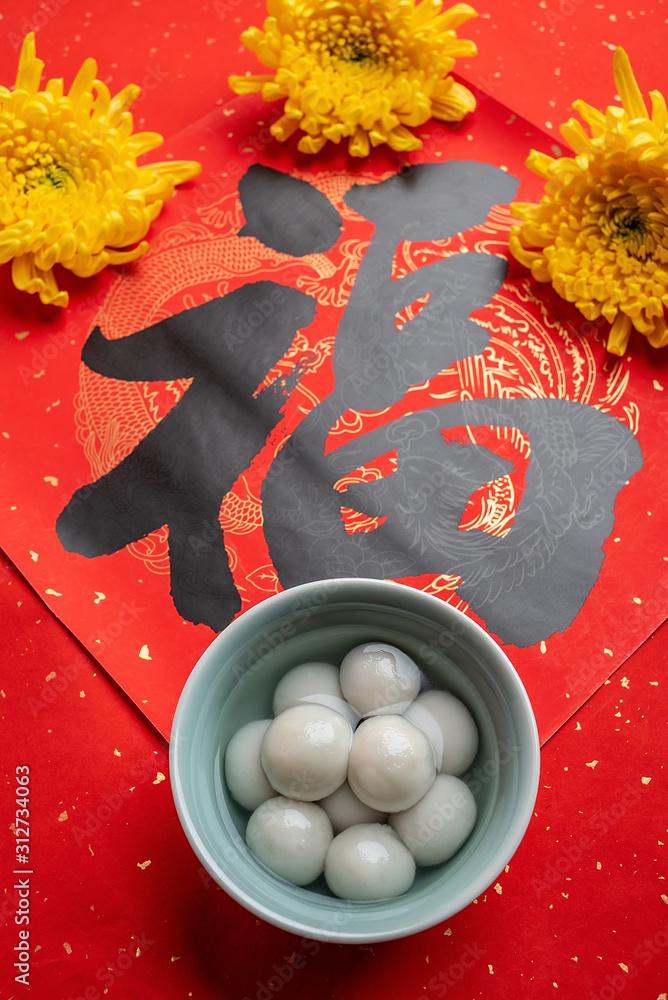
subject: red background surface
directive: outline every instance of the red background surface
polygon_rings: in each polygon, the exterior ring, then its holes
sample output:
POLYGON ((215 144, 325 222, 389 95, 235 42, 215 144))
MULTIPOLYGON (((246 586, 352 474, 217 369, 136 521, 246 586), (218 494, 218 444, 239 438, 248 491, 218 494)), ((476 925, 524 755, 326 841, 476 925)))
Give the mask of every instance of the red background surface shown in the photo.
MULTIPOLYGON (((534 819, 508 870, 484 896, 446 924, 403 941, 359 948, 304 943, 253 918, 207 880, 182 833, 171 801, 165 743, 10 566, 5 567, 0 584, 3 644, 0 701, 5 782, 0 800, 1 820, 0 989, 8 999, 29 991, 13 981, 13 948, 16 943, 13 834, 15 766, 31 766, 31 944, 33 949, 30 994, 50 1000, 151 997, 255 998, 269 995, 335 997, 559 997, 659 997, 668 993, 668 893, 663 862, 668 826, 665 762, 668 747, 664 668, 668 655, 668 631, 662 626, 543 747, 541 785, 534 819)), ((93 54, 112 92, 131 80, 145 86, 145 98, 136 108, 135 124, 170 136, 227 98, 226 75, 253 67, 253 59, 235 44, 240 26, 260 22, 259 6, 245 1, 185 8, 169 2, 29 4, 22 1, 0 21, 0 77, 6 85, 14 79, 18 40, 30 26, 40 27, 37 52, 47 63, 45 75, 72 78, 84 57, 93 54)), ((503 3, 490 5, 471 30, 481 50, 465 77, 541 127, 564 120, 575 95, 601 107, 611 100, 610 44, 624 41, 643 89, 667 89, 662 49, 666 35, 666 7, 656 2, 629 15, 620 2, 600 4, 503 3), (564 18, 541 30, 550 10, 564 18)))
MULTIPOLYGON (((281 588, 262 527, 260 487, 277 442, 293 433, 308 411, 331 391, 330 339, 345 310, 345 286, 357 273, 351 265, 374 237, 372 225, 336 203, 345 220, 338 245, 316 264, 275 252, 236 233, 244 220, 236 189, 241 175, 255 159, 283 170, 307 170, 310 182, 328 192, 334 183, 351 184, 354 176, 377 178, 397 169, 396 158, 380 148, 371 160, 351 165, 342 150, 331 145, 313 162, 274 142, 258 153, 249 143, 265 105, 258 99, 237 99, 180 133, 165 147, 179 158, 197 150, 204 178, 177 192, 152 227, 150 251, 125 275, 109 269, 92 282, 75 281, 67 310, 46 310, 14 289, 4 298, 6 388, 0 403, 0 544, 39 594, 166 739, 169 735, 175 706, 189 672, 215 633, 206 625, 193 625, 178 613, 171 598, 166 529, 110 555, 92 559, 64 549, 54 527, 59 514, 74 491, 115 466, 173 405, 188 380, 137 382, 103 378, 79 361, 91 326, 99 324, 107 339, 121 338, 243 283, 269 277, 309 291, 317 301, 317 317, 301 335, 320 362, 301 378, 284 405, 280 423, 246 470, 240 470, 221 507, 227 550, 244 610, 281 588)), ((597 406, 634 431, 644 461, 616 499, 614 528, 605 542, 603 566, 574 622, 530 645, 504 644, 531 697, 543 743, 664 619, 668 551, 654 541, 668 536, 668 509, 660 502, 668 490, 668 469, 662 458, 668 439, 667 353, 654 351, 639 336, 622 360, 605 354, 605 332, 581 333, 582 317, 546 285, 536 286, 511 258, 506 279, 493 300, 474 314, 489 332, 490 344, 473 365, 453 365, 408 391, 389 411, 346 411, 329 432, 327 451, 440 399, 493 394, 559 396, 585 406, 597 406)), ((470 159, 501 165, 519 181, 518 199, 539 198, 541 182, 523 166, 529 147, 549 148, 551 140, 492 98, 480 104, 472 125, 455 131, 422 127, 426 151, 412 154, 411 160, 470 159)), ((405 243, 395 256, 395 271, 421 267, 426 259, 464 251, 508 256, 509 212, 501 205, 465 233, 444 241, 405 243)), ((483 610, 462 601, 446 559, 432 573, 402 581, 432 591, 485 623, 483 610)), ((523 484, 524 457, 511 450, 517 489, 508 511, 512 519, 523 484)), ((476 505, 472 497, 464 521, 474 522, 484 509, 484 498, 476 505)), ((374 475, 382 460, 368 452, 364 475, 374 475)), ((526 598, 518 614, 532 614, 526 598)), ((491 448, 505 446, 494 436, 491 448)))

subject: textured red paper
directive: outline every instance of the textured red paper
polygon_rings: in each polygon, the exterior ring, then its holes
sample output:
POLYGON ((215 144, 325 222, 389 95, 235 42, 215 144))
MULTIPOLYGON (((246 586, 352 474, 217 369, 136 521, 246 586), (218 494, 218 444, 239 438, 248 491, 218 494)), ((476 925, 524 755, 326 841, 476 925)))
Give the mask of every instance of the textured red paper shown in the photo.
MULTIPOLYGON (((165 529, 112 555, 89 559, 64 550, 54 531, 55 520, 72 493, 114 467, 187 391, 188 381, 139 383, 105 379, 78 362, 90 326, 98 323, 109 340, 117 339, 249 281, 267 276, 289 287, 297 284, 318 300, 318 315, 299 342, 301 350, 320 352, 321 362, 296 382, 274 435, 223 500, 219 516, 243 610, 281 587, 263 536, 260 487, 272 454, 332 387, 327 346, 343 314, 348 290, 374 230, 339 200, 354 180, 369 182, 396 172, 404 161, 379 149, 369 161, 352 165, 338 149, 327 150, 316 164, 269 140, 260 102, 251 99, 230 104, 173 140, 168 153, 181 158, 197 150, 203 165, 202 178, 178 192, 154 227, 150 253, 125 274, 104 273, 65 314, 35 322, 35 308, 6 286, 7 343, 5 358, 8 373, 2 405, 2 544, 36 589, 163 734, 167 734, 180 689, 199 654, 214 636, 211 628, 182 620, 170 599, 165 529), (244 220, 237 196, 237 181, 256 160, 303 178, 322 190, 341 209, 345 226, 335 248, 312 259, 289 258, 236 235, 244 220)), ((479 356, 412 387, 390 412, 344 414, 329 438, 328 448, 439 400, 503 396, 568 398, 610 414, 635 433, 642 449, 643 467, 620 492, 599 578, 572 626, 528 647, 507 647, 532 697, 542 739, 546 739, 664 618, 665 555, 658 539, 665 536, 663 447, 668 426, 664 396, 664 358, 634 341, 625 359, 613 361, 604 351, 605 330, 586 323, 545 286, 537 286, 512 262, 505 283, 489 305, 476 311, 475 320, 492 334, 489 347, 479 356)), ((540 185, 522 166, 529 147, 549 148, 549 140, 490 98, 465 125, 447 130, 435 124, 423 130, 426 148, 409 162, 442 162, 446 159, 490 162, 521 179, 518 198, 535 198, 540 185)), ((475 493, 459 527, 499 531, 511 523, 522 492, 522 440, 461 428, 455 434, 515 458, 515 480, 475 493)), ((431 259, 472 251, 507 256, 508 212, 502 205, 466 234, 431 245, 403 244, 395 256, 395 269, 415 270, 431 259)), ((457 594, 457 581, 444 565, 440 574, 404 580, 468 610, 457 594)), ((357 481, 388 473, 372 466, 355 472, 357 481)), ((351 530, 375 528, 343 511, 351 530)), ((296 355, 293 347, 278 367, 289 374, 296 355)))
MULTIPOLYGON (((93 5, 82 0, 32 5, 22 0, 3 9, 1 61, 4 85, 10 85, 21 39, 30 27, 38 32, 38 55, 47 61, 46 74, 71 80, 86 56, 97 58, 101 77, 114 93, 131 81, 142 87, 142 98, 135 106, 135 124, 170 137, 209 112, 212 107, 230 99, 226 76, 231 73, 264 72, 256 57, 238 43, 239 32, 249 25, 262 26, 267 6, 260 0, 215 0, 195 8, 169 0, 143 0, 124 4, 120 11, 116 0, 99 0, 93 5)), ((644 94, 655 88, 666 91, 665 49, 666 11, 663 0, 639 7, 620 0, 592 3, 581 0, 490 0, 474 5, 479 16, 464 25, 459 34, 477 42, 477 56, 457 62, 457 69, 480 99, 491 96, 559 140, 558 126, 572 115, 572 101, 580 98, 600 109, 615 102, 611 51, 617 44, 626 47, 644 94)))
MULTIPOLYGON (((0 688, 6 786, 0 804, 7 827, 15 809, 9 781, 18 762, 29 762, 34 779, 36 865, 32 995, 54 1000, 102 995, 138 1000, 154 996, 253 1000, 273 975, 303 955, 305 962, 277 996, 434 998, 450 974, 447 997, 498 1000, 517 997, 654 998, 666 994, 665 803, 666 733, 662 670, 668 638, 664 624, 542 749, 542 780, 534 820, 501 885, 447 924, 405 941, 369 948, 324 947, 313 957, 298 940, 252 918, 203 877, 175 816, 168 780, 165 747, 18 575, 3 568, 0 581, 0 619, 3 623, 3 678, 0 688), (458 981, 462 957, 477 947, 479 959, 458 981), (77 842, 73 829, 84 824, 93 815, 90 840, 77 842), (594 841, 581 852, 565 853, 584 836, 594 841), (600 811, 609 816, 605 827, 592 828, 600 811), (636 803, 628 796, 627 782, 642 792, 636 803), (156 770, 138 784, 150 761, 156 770)), ((248 23, 259 23, 264 5, 245 0, 220 18, 215 3, 197 7, 159 0, 120 4, 115 0, 35 4, 20 0, 3 8, 0 60, 3 84, 12 81, 17 53, 13 38, 34 25, 48 74, 72 79, 86 55, 98 57, 101 76, 114 92, 130 81, 149 83, 134 116, 138 126, 172 135, 227 98, 226 73, 255 68, 255 60, 237 45, 237 32, 248 23)), ((622 2, 556 4, 549 0, 493 0, 470 27, 480 52, 465 71, 468 80, 541 126, 566 120, 571 99, 580 96, 601 108, 611 100, 610 51, 603 42, 624 42, 644 89, 665 88, 665 2, 637 8, 622 2), (541 31, 550 11, 569 8, 566 21, 541 31)), ((13 381, 14 362, 6 357, 15 332, 30 329, 34 340, 56 330, 31 299, 12 296, 4 267, 0 271, 5 393, 13 381)), ((12 832, 3 839, 2 959, 0 981, 7 996, 22 994, 10 967, 14 936, 11 869, 12 832)), ((71 312, 88 328, 101 301, 106 278, 76 287, 71 312)), ((36 399, 35 423, 58 415, 51 402, 68 399, 57 390, 36 399)), ((663 383, 663 358, 651 355, 643 364, 657 366, 656 378, 663 383)), ((72 412, 62 420, 62 440, 72 441, 72 412)), ((26 465, 41 444, 24 436, 26 465)), ((195 155, 187 142, 178 155, 195 155)), ((642 502, 634 516, 645 519, 642 502)))
MULTIPOLYGON (((16 574, 0 565, 0 616, 7 624, 0 698, 6 742, 0 810, 8 825, 14 815, 14 767, 27 763, 31 770, 32 848, 31 939, 33 950, 30 995, 44 1000, 178 998, 191 995, 199 1000, 266 1000, 266 989, 287 1000, 309 995, 328 1000, 365 1000, 369 997, 504 1000, 561 996, 608 1000, 612 983, 632 1000, 656 1000, 666 989, 668 902, 664 874, 667 735, 661 664, 668 626, 663 626, 542 749, 542 776, 534 817, 507 871, 477 901, 443 924, 400 941, 358 947, 307 942, 258 920, 217 888, 200 866, 179 825, 170 791, 165 747, 16 574)), ((24 987, 13 982, 10 954, 16 939, 12 833, 8 829, 1 852, 5 890, 0 902, 1 983, 5 996, 24 996, 24 987)))

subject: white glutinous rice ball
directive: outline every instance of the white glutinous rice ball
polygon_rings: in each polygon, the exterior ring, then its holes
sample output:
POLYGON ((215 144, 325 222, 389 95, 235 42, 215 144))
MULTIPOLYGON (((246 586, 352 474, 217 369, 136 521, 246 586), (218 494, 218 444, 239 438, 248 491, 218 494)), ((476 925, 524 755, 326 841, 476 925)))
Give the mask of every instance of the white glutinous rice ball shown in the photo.
POLYGON ((449 692, 438 690, 428 690, 421 693, 403 715, 426 734, 433 746, 437 769, 442 773, 461 775, 471 766, 478 750, 479 736, 475 721, 468 708, 459 699, 449 692))
POLYGON ((399 812, 415 804, 429 789, 436 775, 432 748, 426 735, 403 716, 377 716, 364 720, 354 733, 348 767, 348 780, 355 795, 368 805, 382 812, 399 812))
POLYGON ((325 705, 344 715, 353 727, 359 720, 359 714, 345 700, 341 689, 339 668, 333 664, 315 661, 301 664, 289 670, 278 683, 274 693, 273 704, 273 714, 276 716, 286 709, 300 703, 312 703, 325 705))
POLYGON ((349 753, 352 741, 352 730, 350 724, 340 713, 321 705, 299 704, 286 709, 271 722, 264 735, 261 751, 262 766, 273 788, 283 796, 304 801, 315 801, 330 794, 343 783, 347 775, 349 753))
POLYGON ((253 813, 249 820, 246 831, 246 842, 253 855, 269 869, 286 880, 297 885, 307 885, 322 874, 326 853, 333 836, 331 824, 324 810, 314 803, 298 801, 280 796, 276 796, 262 803, 253 813))
POLYGON ((261 763, 261 743, 271 720, 265 719, 250 722, 239 729, 231 738, 225 751, 224 770, 226 783, 231 794, 238 803, 251 812, 266 799, 275 796, 276 792, 267 778, 261 763))
POLYGON ((468 786, 454 775, 438 774, 430 789, 420 801, 406 811, 389 816, 389 824, 413 855, 417 864, 425 866, 435 865, 445 861, 454 855, 464 843, 472 832, 477 814, 476 802, 468 786))
POLYGON ((361 824, 348 828, 334 838, 328 848, 325 861, 325 878, 331 891, 340 898, 361 901, 379 900, 394 897, 405 893, 413 883, 415 875, 415 862, 410 852, 388 825, 379 824, 361 824))
POLYGON ((386 643, 373 642, 360 645, 349 651, 342 661, 340 669, 340 681, 344 696, 362 716, 382 714, 402 714, 420 691, 422 676, 418 667, 410 657, 399 649, 386 643))
POLYGON ((387 818, 387 813, 376 810, 362 802, 354 793, 346 780, 338 789, 318 803, 326 812, 330 819, 335 835, 351 826, 366 823, 384 823, 387 818))

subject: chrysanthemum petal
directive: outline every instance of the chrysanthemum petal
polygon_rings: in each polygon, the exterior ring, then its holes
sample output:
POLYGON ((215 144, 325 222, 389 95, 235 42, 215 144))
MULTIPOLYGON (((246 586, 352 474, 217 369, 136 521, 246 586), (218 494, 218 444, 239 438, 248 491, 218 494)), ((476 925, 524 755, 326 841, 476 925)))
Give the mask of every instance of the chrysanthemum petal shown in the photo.
POLYGON ((577 154, 582 153, 586 155, 594 151, 595 147, 593 146, 591 138, 587 135, 580 122, 572 118, 560 126, 560 132, 565 140, 577 154))
POLYGON ((445 96, 433 104, 433 116, 442 120, 453 121, 460 121, 469 113, 476 109, 476 101, 474 95, 462 84, 455 80, 445 96))
MULTIPOLYGON (((434 19, 441 11, 442 4, 440 0, 421 0, 416 6, 413 21, 415 27, 421 26, 434 19)), ((451 8, 448 13, 453 12, 451 8)))
POLYGON ((633 327, 631 320, 628 316, 621 312, 617 314, 610 330, 607 343, 607 349, 609 352, 619 356, 623 356, 627 348, 628 343, 633 327))
POLYGON ((15 89, 24 91, 29 94, 33 94, 37 92, 44 66, 43 62, 36 58, 36 49, 34 32, 29 32, 24 39, 19 60, 15 89))
POLYGON ((604 131, 606 122, 605 115, 595 108, 582 100, 575 100, 572 106, 590 127, 593 136, 599 135, 604 131))
POLYGON ((652 104, 652 120, 660 131, 663 132, 668 128, 668 111, 665 99, 661 93, 655 90, 650 92, 650 96, 652 104))
MULTIPOLYGON (((478 16, 476 10, 470 5, 466 3, 457 3, 435 18, 435 21, 439 27, 444 27, 448 30, 455 30, 469 20, 478 16)), ((415 10, 419 10, 422 5, 421 3, 415 10)), ((440 9, 440 2, 437 9, 440 9)))
POLYGON ((666 320, 665 316, 656 318, 653 332, 648 335, 648 340, 652 347, 659 348, 668 346, 668 323, 666 320))
POLYGON ((473 41, 458 38, 456 28, 477 14, 473 7, 463 2, 443 11, 441 0, 329 0, 267 0, 267 15, 262 29, 253 26, 242 33, 241 40, 273 74, 229 77, 229 86, 236 94, 260 93, 265 101, 284 100, 284 115, 271 131, 282 142, 298 129, 304 133, 297 147, 302 151, 318 152, 326 141, 338 142, 348 137, 350 151, 357 156, 367 155, 371 145, 387 142, 394 149, 421 148, 419 137, 408 138, 403 129, 419 127, 432 116, 456 122, 475 109, 474 95, 449 75, 457 58, 476 54, 473 41), (287 126, 286 117, 297 124, 287 126))
POLYGON ((610 106, 602 113, 579 100, 573 105, 591 129, 591 137, 575 118, 561 126, 561 131, 577 155, 555 159, 532 152, 526 164, 547 181, 540 203, 511 205, 511 213, 525 224, 511 231, 510 251, 539 280, 549 280, 559 295, 573 303, 588 320, 602 316, 612 325, 607 347, 612 353, 623 354, 633 329, 648 337, 653 346, 663 346, 668 296, 668 145, 665 129, 668 119, 665 101, 660 93, 652 92, 652 118, 647 117, 647 110, 623 50, 617 50, 614 61, 615 80, 624 106, 610 106))
POLYGON ((554 234, 549 231, 549 229, 536 225, 529 221, 526 221, 521 231, 523 244, 543 248, 552 244, 554 240, 554 234))
POLYGON ((256 27, 252 26, 241 33, 240 40, 244 46, 255 54, 265 38, 265 33, 256 27))
POLYGON ((399 125, 389 133, 387 142, 392 149, 398 152, 404 152, 422 148, 422 141, 413 133, 403 126, 399 125))
POLYGON ((129 84, 111 99, 107 116, 110 125, 117 127, 120 123, 121 117, 130 107, 142 91, 137 85, 129 84))
POLYGON ((287 115, 283 115, 277 122, 273 123, 270 127, 271 134, 279 141, 283 142, 287 141, 290 137, 299 127, 299 121, 293 118, 289 118, 287 115))
POLYGON ((96 81, 97 69, 97 65, 94 59, 89 57, 84 62, 78 72, 68 92, 68 99, 71 105, 75 108, 83 101, 87 107, 92 101, 92 90, 96 81))
POLYGON ((66 306, 69 300, 68 293, 58 289, 52 270, 42 271, 37 267, 31 254, 14 258, 12 265, 12 277, 14 285, 20 290, 38 294, 41 301, 47 305, 66 306))
POLYGON ((144 172, 150 172, 155 176, 161 178, 169 178, 173 185, 177 186, 197 176, 201 173, 201 165, 198 161, 176 160, 162 161, 139 168, 138 175, 143 176, 144 172))
POLYGON ((540 176, 546 179, 553 173, 556 161, 547 154, 535 150, 531 150, 526 162, 527 167, 540 176))
POLYGON ((126 141, 126 148, 135 158, 160 146, 163 142, 163 138, 159 133, 151 132, 141 132, 133 135, 126 141))
POLYGON ((141 241, 138 245, 130 250, 125 251, 110 249, 108 252, 109 263, 115 265, 122 265, 134 261, 147 252, 149 245, 148 241, 141 241))
POLYGON ((367 132, 359 126, 358 126, 353 137, 350 139, 348 148, 351 155, 357 157, 365 157, 369 154, 370 145, 367 132))
POLYGON ((638 118, 648 118, 648 113, 645 103, 632 71, 629 59, 623 48, 617 46, 613 58, 613 71, 616 86, 624 108, 631 120, 638 118))
POLYGON ((235 93, 240 95, 254 93, 261 91, 266 84, 274 81, 274 77, 270 75, 238 76, 231 75, 228 79, 228 83, 230 87, 235 93))
POLYGON ((309 135, 305 135, 299 140, 298 149, 301 152, 312 154, 319 152, 323 148, 327 141, 326 137, 323 135, 313 136, 309 135))
POLYGON ((134 135, 129 107, 140 90, 131 84, 112 98, 105 84, 96 79, 97 68, 94 60, 86 59, 66 95, 61 80, 51 80, 39 91, 42 64, 35 56, 34 36, 26 36, 17 72, 17 90, 0 89, 0 264, 11 261, 14 286, 39 296, 43 303, 66 306, 68 294, 59 290, 52 268, 62 265, 83 278, 97 273, 109 264, 127 263, 142 255, 148 246, 144 236, 176 185, 198 174, 201 165, 188 161, 172 161, 137 167, 136 158, 163 142, 160 134, 145 132, 134 135))

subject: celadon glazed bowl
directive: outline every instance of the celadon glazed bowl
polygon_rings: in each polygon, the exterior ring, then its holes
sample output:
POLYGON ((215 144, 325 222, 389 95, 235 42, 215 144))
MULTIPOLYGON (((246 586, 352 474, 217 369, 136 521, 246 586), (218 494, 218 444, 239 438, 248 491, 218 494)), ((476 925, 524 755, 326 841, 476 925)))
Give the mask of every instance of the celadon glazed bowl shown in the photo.
POLYGON ((496 641, 474 621, 436 597, 402 584, 370 579, 345 578, 304 584, 270 597, 234 620, 206 649, 187 680, 177 706, 170 741, 171 785, 179 818, 196 855, 215 881, 245 908, 269 922, 301 936, 342 943, 365 943, 400 938, 440 923, 469 904, 495 881, 515 852, 527 828, 536 798, 539 773, 539 740, 530 701, 516 671, 496 641), (414 885, 403 895, 383 901, 353 902, 333 897, 322 878, 305 888, 294 886, 268 871, 247 849, 244 834, 249 814, 236 803, 225 786, 223 764, 225 749, 232 735, 246 722, 271 716, 273 692, 279 679, 292 667, 311 660, 339 662, 352 647, 370 641, 385 641, 402 649, 415 660, 433 686, 451 691, 466 704, 476 720, 480 739, 477 757, 465 778, 477 801, 477 820, 469 839, 449 861, 433 867, 418 868, 414 885))

